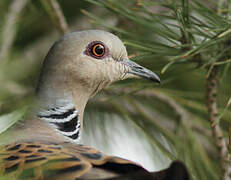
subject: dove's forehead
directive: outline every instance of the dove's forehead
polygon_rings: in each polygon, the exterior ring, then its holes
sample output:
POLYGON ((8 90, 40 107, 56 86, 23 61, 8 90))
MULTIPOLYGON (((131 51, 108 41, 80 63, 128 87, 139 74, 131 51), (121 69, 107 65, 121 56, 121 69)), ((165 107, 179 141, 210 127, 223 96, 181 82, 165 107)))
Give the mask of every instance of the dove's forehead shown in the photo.
POLYGON ((115 35, 111 33, 105 31, 99 30, 87 30, 83 31, 73 32, 66 35, 61 38, 61 42, 73 48, 84 48, 90 43, 95 41, 99 41, 106 45, 113 54, 115 53, 120 54, 127 55, 126 49, 122 41, 115 35))
POLYGON ((105 44, 114 43, 118 44, 123 45, 122 41, 116 36, 113 34, 105 31, 99 30, 84 30, 86 31, 73 32, 68 34, 63 37, 64 40, 68 40, 73 39, 75 41, 89 42, 93 40, 93 41, 96 40, 104 42, 105 44))

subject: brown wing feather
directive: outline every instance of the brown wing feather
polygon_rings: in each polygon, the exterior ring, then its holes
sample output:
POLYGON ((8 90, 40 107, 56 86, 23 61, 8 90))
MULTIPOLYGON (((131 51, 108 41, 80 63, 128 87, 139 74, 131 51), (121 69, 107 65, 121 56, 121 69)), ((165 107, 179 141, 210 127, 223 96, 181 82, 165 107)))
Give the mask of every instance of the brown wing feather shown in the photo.
POLYGON ((66 146, 69 150, 70 151, 74 152, 76 154, 80 155, 82 159, 84 159, 94 165, 101 165, 105 163, 106 162, 112 162, 122 164, 132 164, 141 167, 140 165, 131 161, 121 158, 114 156, 109 156, 105 155, 101 152, 93 148, 86 146, 78 144, 73 144, 67 143, 66 146))
POLYGON ((104 169, 112 172, 121 174, 133 171, 139 169, 143 169, 142 167, 127 160, 121 158, 115 157, 107 156, 96 150, 92 148, 86 146, 68 143, 58 144, 52 143, 30 142, 25 142, 23 143, 16 143, 4 146, 0 148, 0 176, 6 177, 7 179, 40 180, 44 179, 65 180, 70 180, 78 178, 90 172, 90 169, 95 168, 104 169))
POLYGON ((91 168, 91 164, 75 155, 62 146, 55 144, 48 144, 36 142, 31 143, 17 143, 2 147, 0 150, 0 162, 1 160, 0 169, 0 174, 4 177, 14 179, 53 179, 57 180, 66 179, 71 179, 82 176, 85 173, 91 168))
POLYGON ((67 143, 66 145, 69 150, 72 151, 83 159, 87 161, 88 162, 90 162, 93 167, 93 168, 102 169, 112 172, 118 175, 121 175, 133 172, 140 171, 145 171, 147 172, 143 167, 138 164, 128 160, 121 158, 113 156, 109 156, 105 155, 99 151, 94 149, 93 148, 81 145, 71 144, 67 143))

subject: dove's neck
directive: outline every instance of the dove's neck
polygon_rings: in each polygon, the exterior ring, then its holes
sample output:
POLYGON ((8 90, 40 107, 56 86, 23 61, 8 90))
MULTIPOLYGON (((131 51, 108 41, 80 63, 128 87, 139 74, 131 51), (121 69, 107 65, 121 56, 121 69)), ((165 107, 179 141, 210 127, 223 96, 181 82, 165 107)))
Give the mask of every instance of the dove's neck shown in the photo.
POLYGON ((57 81, 57 85, 54 81, 47 83, 39 83, 39 87, 37 91, 37 95, 40 105, 36 113, 40 120, 44 121, 49 127, 60 135, 62 135, 68 140, 79 141, 82 129, 83 116, 85 107, 89 98, 90 98, 91 94, 89 90, 79 84, 74 85, 67 82, 62 78, 57 81))

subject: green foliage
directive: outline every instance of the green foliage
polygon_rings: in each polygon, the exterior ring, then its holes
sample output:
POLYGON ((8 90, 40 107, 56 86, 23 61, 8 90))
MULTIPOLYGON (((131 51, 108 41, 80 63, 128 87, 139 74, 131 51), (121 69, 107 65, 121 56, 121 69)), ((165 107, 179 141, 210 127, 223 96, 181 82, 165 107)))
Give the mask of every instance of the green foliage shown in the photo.
MULTIPOLYGON (((101 17, 97 17, 89 12, 82 10, 83 13, 91 18, 95 24, 99 24, 110 29, 121 37, 128 48, 130 53, 135 53, 134 60, 144 64, 148 67, 155 71, 160 70, 161 74, 162 84, 160 87, 151 85, 147 82, 138 82, 134 85, 129 82, 122 82, 121 87, 129 87, 129 94, 125 93, 122 97, 126 99, 138 114, 130 113, 122 103, 121 104, 121 93, 117 102, 120 107, 119 113, 132 120, 146 132, 151 141, 163 151, 165 155, 172 159, 180 159, 186 162, 192 174, 192 179, 218 179, 220 173, 218 159, 218 154, 215 148, 213 137, 210 133, 210 126, 207 115, 207 108, 205 96, 205 81, 208 76, 213 66, 218 66, 220 71, 219 76, 219 88, 218 99, 220 115, 217 120, 223 128, 225 137, 228 138, 228 128, 231 124, 230 117, 230 109, 227 103, 230 97, 230 59, 231 55, 230 50, 230 17, 231 13, 229 5, 219 3, 219 1, 210 1, 208 2, 196 0, 189 1, 185 0, 179 1, 151 1, 146 0, 142 1, 119 1, 114 0, 100 1, 86 0, 89 2, 107 9, 111 13, 119 17, 118 25, 115 27, 105 23, 101 17), (152 133, 151 129, 161 133, 171 143, 175 153, 170 152, 152 133), (166 124, 173 124, 174 128, 165 127, 166 124), (157 111, 158 117, 151 113, 153 111, 157 111), (137 119, 143 121, 138 123, 137 119), (132 89, 136 89, 133 94, 132 89), (141 94, 141 98, 136 98, 141 94), (146 100, 143 96, 147 96, 146 100)), ((108 91, 117 91, 116 86, 108 91)))
MULTIPOLYGON (((228 138, 228 129, 231 125, 231 110, 229 105, 231 88, 230 66, 231 62, 231 20, 230 2, 212 0, 163 0, 159 1, 147 0, 138 1, 134 0, 87 0, 83 2, 62 0, 60 3, 69 24, 74 23, 75 17, 82 17, 75 7, 82 8, 82 13, 89 18, 94 27, 103 27, 120 36, 125 44, 132 59, 160 74, 161 85, 156 85, 144 80, 129 80, 117 83, 104 91, 101 95, 90 102, 86 114, 101 112, 97 114, 116 114, 124 120, 133 122, 135 127, 144 132, 146 140, 152 145, 154 155, 157 147, 169 160, 179 159, 185 162, 194 180, 205 179, 219 179, 221 172, 219 161, 219 155, 212 135, 207 113, 205 82, 213 66, 219 66, 219 83, 218 96, 219 116, 216 122, 222 127, 225 138, 228 138), (94 8, 99 7, 108 12, 97 16, 88 7, 94 8), (104 20, 109 17, 116 19, 116 25, 104 20), (160 136, 164 136, 165 143, 160 136)), ((41 65, 41 61, 47 52, 38 55, 34 62, 28 63, 29 58, 24 55, 26 49, 41 38, 48 36, 53 28, 46 12, 39 2, 31 1, 26 8, 18 25, 18 34, 7 63, 0 62, 0 113, 4 114, 28 105, 31 99, 41 65)), ((0 2, 0 10, 4 10, 10 5, 7 0, 0 2)), ((108 120, 101 117, 101 131, 106 133, 104 123, 108 120)), ((85 127, 93 122, 88 117, 85 127)), ((1 30, 4 21, 0 21, 1 30)))

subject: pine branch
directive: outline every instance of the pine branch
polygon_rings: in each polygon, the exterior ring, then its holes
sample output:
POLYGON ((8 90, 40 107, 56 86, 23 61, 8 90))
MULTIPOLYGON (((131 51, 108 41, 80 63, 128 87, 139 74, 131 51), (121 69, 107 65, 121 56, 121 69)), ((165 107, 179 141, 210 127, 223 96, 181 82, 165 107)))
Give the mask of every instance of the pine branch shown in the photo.
POLYGON ((229 127, 229 147, 231 151, 231 127, 229 127))
POLYGON ((22 11, 26 5, 28 1, 29 0, 14 0, 10 5, 8 14, 6 15, 5 20, 5 24, 3 25, 2 36, 2 44, 0 48, 0 61, 7 59, 13 43, 14 41, 17 30, 17 22, 19 18, 22 11))
POLYGON ((61 8, 56 0, 41 0, 41 2, 45 8, 47 12, 52 19, 52 20, 56 26, 56 27, 62 35, 68 32, 69 30, 69 28, 64 15, 61 8))
POLYGON ((207 98, 208 106, 209 120, 211 125, 213 136, 214 136, 216 145, 219 152, 221 168, 222 170, 222 180, 230 180, 231 178, 231 174, 230 157, 229 157, 227 145, 223 136, 222 130, 220 126, 216 121, 218 117, 217 102, 216 98, 217 94, 217 75, 218 67, 216 66, 212 67, 212 68, 208 78, 207 79, 207 98))

